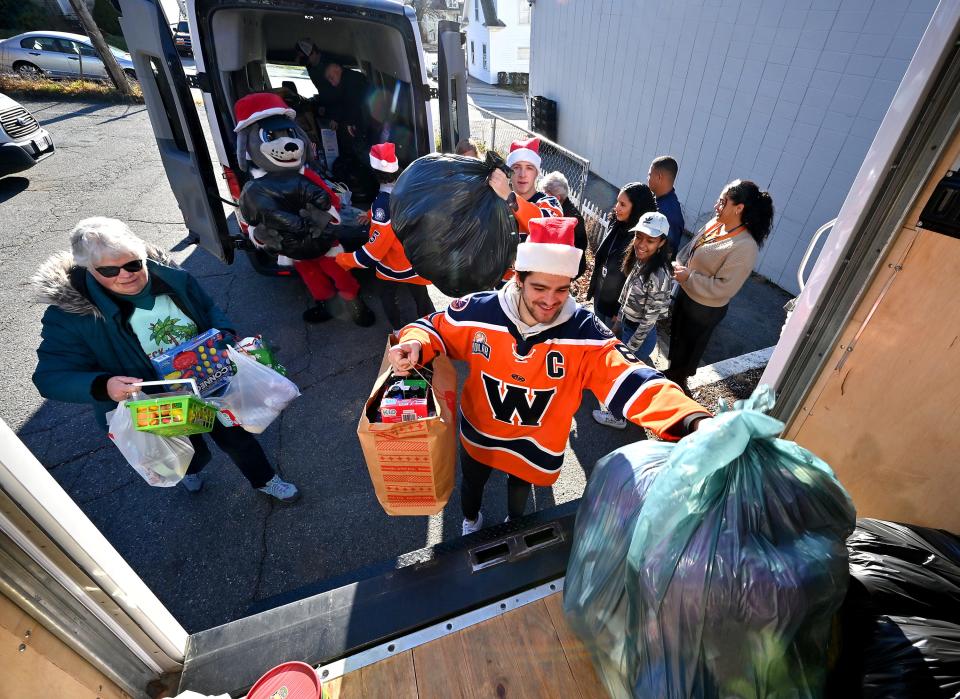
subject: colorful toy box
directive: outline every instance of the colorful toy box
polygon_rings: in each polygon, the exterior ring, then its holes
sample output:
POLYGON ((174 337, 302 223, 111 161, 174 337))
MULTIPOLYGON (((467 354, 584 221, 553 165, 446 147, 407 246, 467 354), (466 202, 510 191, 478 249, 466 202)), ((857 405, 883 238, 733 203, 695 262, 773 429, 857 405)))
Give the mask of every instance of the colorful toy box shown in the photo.
POLYGON ((166 379, 195 379, 201 396, 206 396, 226 385, 233 372, 233 367, 227 356, 223 332, 213 328, 169 350, 151 358, 159 376, 166 379))

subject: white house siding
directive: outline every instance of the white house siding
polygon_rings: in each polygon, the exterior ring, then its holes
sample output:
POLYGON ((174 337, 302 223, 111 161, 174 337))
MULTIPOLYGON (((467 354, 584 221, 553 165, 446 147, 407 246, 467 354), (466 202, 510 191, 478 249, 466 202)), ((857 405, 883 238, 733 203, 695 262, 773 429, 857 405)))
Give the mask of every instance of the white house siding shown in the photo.
POLYGON ((519 24, 519 11, 521 4, 525 7, 529 7, 526 0, 497 0, 496 4, 498 17, 506 26, 502 28, 491 29, 492 55, 491 73, 495 83, 499 72, 510 72, 529 73, 529 59, 521 59, 518 55, 518 50, 523 47, 529 49, 531 24, 519 24))
POLYGON ((527 0, 494 0, 498 18, 504 23, 505 27, 484 27, 484 15, 481 8, 479 21, 475 19, 474 7, 480 0, 466 0, 464 7, 468 22, 466 30, 467 39, 466 52, 468 73, 478 79, 491 84, 498 83, 498 72, 529 72, 529 59, 520 58, 518 52, 521 47, 529 49, 531 24, 519 24, 521 2, 527 7, 527 0), (482 49, 483 44, 487 44, 488 58, 487 70, 483 68, 482 49), (475 53, 475 61, 471 60, 470 41, 474 41, 475 53))
POLYGON ((723 185, 736 177, 753 179, 770 191, 777 209, 774 230, 761 253, 756 270, 784 288, 797 293, 796 270, 814 230, 837 214, 935 7, 936 0, 580 0, 537 0, 532 19, 530 93, 558 101, 559 142, 590 159, 592 170, 616 185, 644 179, 652 157, 670 153, 681 163, 677 189, 690 230, 707 220, 723 185))
POLYGON ((479 4, 479 0, 466 0, 464 7, 465 15, 468 21, 466 29, 467 42, 466 46, 467 70, 471 76, 488 83, 496 83, 496 75, 490 71, 490 32, 484 25, 484 16, 481 8, 479 14, 480 19, 476 20, 475 9, 479 4), (488 68, 484 70, 482 61, 483 45, 487 45, 488 57, 488 68), (474 50, 471 55, 471 42, 473 42, 474 50))

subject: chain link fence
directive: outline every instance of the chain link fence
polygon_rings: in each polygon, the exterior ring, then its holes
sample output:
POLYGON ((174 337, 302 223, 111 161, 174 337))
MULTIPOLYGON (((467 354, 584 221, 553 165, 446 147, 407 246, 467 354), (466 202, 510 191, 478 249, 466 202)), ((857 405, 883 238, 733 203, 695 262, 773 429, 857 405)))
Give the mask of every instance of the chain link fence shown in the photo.
POLYGON ((540 140, 541 171, 545 174, 554 171, 560 171, 567 179, 570 189, 570 198, 579 206, 586 184, 589 171, 589 161, 558 144, 518 124, 480 107, 472 106, 470 116, 471 139, 484 151, 492 149, 505 159, 508 153, 511 142, 536 137, 540 140))

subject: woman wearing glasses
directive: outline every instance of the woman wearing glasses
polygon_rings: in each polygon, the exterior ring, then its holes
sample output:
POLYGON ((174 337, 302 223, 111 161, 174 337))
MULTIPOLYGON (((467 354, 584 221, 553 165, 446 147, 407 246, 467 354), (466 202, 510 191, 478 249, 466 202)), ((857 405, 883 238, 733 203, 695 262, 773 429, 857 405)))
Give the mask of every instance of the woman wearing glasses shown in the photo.
MULTIPOLYGON (((136 392, 135 383, 157 378, 149 357, 171 348, 213 327, 233 335, 234 326, 191 275, 173 265, 166 255, 134 235, 122 221, 97 216, 80 221, 70 234, 71 251, 58 253, 46 261, 31 281, 41 301, 50 304, 43 316, 38 364, 32 379, 43 397, 66 402, 93 404, 100 425, 106 426, 105 414, 136 392)), ((290 503, 300 497, 296 486, 279 478, 256 439, 239 427, 228 428, 216 421, 209 436, 234 462, 254 488, 281 501, 290 503)), ((212 456, 201 435, 192 435, 195 454, 182 483, 192 493, 200 490, 203 483, 199 474, 212 456)))
POLYGON ((730 300, 737 294, 753 270, 761 246, 771 230, 774 212, 772 200, 768 192, 760 190, 753 181, 735 180, 725 187, 715 206, 715 218, 679 252, 674 267, 673 277, 680 287, 673 305, 669 353, 670 366, 664 375, 679 384, 689 396, 687 381, 696 371, 713 331, 726 314, 730 300))

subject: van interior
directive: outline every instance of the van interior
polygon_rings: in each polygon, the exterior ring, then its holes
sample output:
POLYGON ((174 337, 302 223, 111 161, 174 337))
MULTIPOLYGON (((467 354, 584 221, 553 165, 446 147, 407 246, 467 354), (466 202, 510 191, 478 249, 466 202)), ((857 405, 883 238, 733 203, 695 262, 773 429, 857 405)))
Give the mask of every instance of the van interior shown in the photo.
MULTIPOLYGON (((317 92, 297 58, 296 44, 299 39, 311 39, 326 59, 336 60, 347 70, 360 71, 372 87, 366 103, 373 134, 371 142, 392 141, 395 145, 401 168, 431 150, 427 113, 429 95, 420 76, 422 69, 415 39, 409 19, 400 14, 388 16, 353 8, 339 14, 313 15, 301 11, 232 9, 214 10, 211 15, 205 59, 209 76, 218 78, 213 91, 220 108, 218 117, 226 145, 232 143, 233 105, 240 97, 253 92, 285 90, 282 94, 297 111, 301 126, 314 110, 310 98, 317 92)), ((355 191, 354 205, 368 203, 377 190, 375 185, 372 192, 355 191)), ((306 129, 312 138, 320 132, 306 129)), ((227 147, 228 157, 232 157, 232 148, 227 147)))

